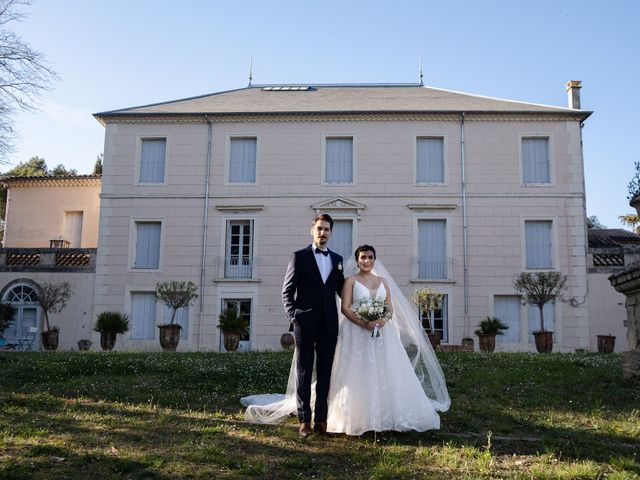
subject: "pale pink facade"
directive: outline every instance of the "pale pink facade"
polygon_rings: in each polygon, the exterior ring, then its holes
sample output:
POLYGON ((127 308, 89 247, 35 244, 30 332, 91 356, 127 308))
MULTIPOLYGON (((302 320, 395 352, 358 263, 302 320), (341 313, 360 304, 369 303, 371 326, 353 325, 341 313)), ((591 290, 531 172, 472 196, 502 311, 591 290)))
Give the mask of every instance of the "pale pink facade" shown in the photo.
POLYGON ((587 288, 584 178, 580 126, 590 112, 491 99, 413 86, 406 90, 384 87, 318 88, 307 91, 272 91, 256 87, 164 104, 96 114, 106 128, 100 226, 93 311, 121 310, 130 315, 133 327, 117 348, 159 350, 157 325, 165 321, 165 311, 150 298, 158 280, 190 280, 200 286, 200 298, 184 314, 185 335, 178 350, 220 350, 217 316, 229 302, 241 305, 251 322, 251 333, 243 348, 276 349, 287 325, 281 302, 281 286, 289 253, 310 243, 309 223, 317 211, 329 212, 340 224, 341 244, 334 247, 349 252, 362 243, 375 245, 381 258, 407 296, 418 286, 429 286, 448 294, 438 325, 446 342, 459 344, 463 337, 472 336, 478 322, 489 314, 507 318, 512 328, 498 345, 498 350, 535 350, 529 334, 536 327, 534 312, 521 304, 511 284, 515 275, 524 270, 559 270, 569 276, 567 297, 577 301, 552 305, 551 318, 557 352, 590 347, 592 333, 585 298, 587 288), (548 177, 539 182, 526 181, 524 144, 534 144, 539 139, 545 147, 548 177), (421 181, 421 147, 435 138, 442 163, 436 181, 421 181), (340 142, 348 147, 349 180, 341 183, 326 177, 333 168, 332 149, 340 142), (527 252, 540 229, 544 238, 544 266, 532 266, 527 252), (429 254, 438 256, 438 269, 429 271, 429 254), (432 233, 438 237, 437 248, 430 244, 432 233), (160 160, 161 171, 148 167, 160 160), (233 148, 249 148, 240 154, 233 148))
POLYGON ((8 188, 8 193, 5 218, 4 247, 11 248, 28 248, 49 247, 51 240, 62 240, 65 245, 71 248, 93 248, 97 246, 100 203, 100 178, 89 176, 73 177, 14 177, 4 180, 8 188))

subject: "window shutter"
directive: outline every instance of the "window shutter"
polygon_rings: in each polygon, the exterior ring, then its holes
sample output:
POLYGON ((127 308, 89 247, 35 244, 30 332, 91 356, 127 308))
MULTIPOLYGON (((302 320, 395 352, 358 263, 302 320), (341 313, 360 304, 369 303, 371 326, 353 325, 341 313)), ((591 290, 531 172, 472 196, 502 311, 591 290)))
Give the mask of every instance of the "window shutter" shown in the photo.
POLYGON ((444 167, 443 142, 443 138, 417 138, 417 164, 416 168, 417 178, 417 182, 422 183, 440 183, 444 182, 444 167))
POLYGON ((325 179, 327 183, 353 183, 353 138, 326 138, 325 179))
POLYGON ((135 268, 142 268, 155 269, 159 268, 160 250, 160 246, 161 222, 136 222, 136 251, 135 268))
POLYGON ((230 145, 229 182, 248 183, 254 183, 256 180, 256 164, 257 142, 256 138, 231 138, 230 145))
POLYGON ((154 339, 155 333, 156 298, 154 293, 131 293, 131 329, 130 338, 140 340, 150 340, 154 339))
POLYGON ((500 343, 520 343, 520 322, 521 302, 519 296, 497 296, 494 297, 494 316, 500 320, 505 324, 509 326, 508 330, 503 330, 503 335, 497 335, 497 341, 500 343))
POLYGON ((526 268, 552 268, 553 264, 552 259, 552 244, 551 239, 552 223, 549 221, 525 221, 525 228, 526 268))
POLYGON ((522 145, 523 171, 523 183, 539 184, 550 183, 549 145, 548 138, 522 138, 522 145))
POLYGON ((353 255, 352 248, 352 244, 353 228, 351 220, 336 220, 335 219, 329 244, 329 249, 335 252, 342 256, 345 261, 353 255))
POLYGON ((160 183, 164 182, 165 171, 166 139, 143 139, 141 145, 140 175, 139 180, 140 183, 160 183))
POLYGON ((419 220, 418 224, 419 260, 419 277, 426 279, 447 279, 446 256, 446 220, 419 220))

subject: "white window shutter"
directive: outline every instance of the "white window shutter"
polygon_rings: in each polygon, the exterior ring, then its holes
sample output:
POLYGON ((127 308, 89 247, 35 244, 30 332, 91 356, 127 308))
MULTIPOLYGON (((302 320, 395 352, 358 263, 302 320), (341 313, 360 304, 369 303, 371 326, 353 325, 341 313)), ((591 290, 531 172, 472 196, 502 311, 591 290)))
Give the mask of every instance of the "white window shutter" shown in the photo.
POLYGON ((160 183, 164 182, 165 173, 166 139, 143 139, 141 143, 141 151, 140 172, 139 183, 160 183))
POLYGON ((447 279, 446 251, 446 220, 419 220, 418 225, 419 273, 419 277, 426 279, 447 279))
POLYGON ((155 333, 156 298, 154 293, 131 293, 131 323, 130 338, 140 340, 150 340, 155 338, 155 333))
POLYGON ((417 183, 444 183, 444 163, 443 138, 418 138, 416 149, 417 163, 416 167, 417 183))
POLYGON ((230 143, 229 182, 246 183, 254 183, 256 180, 256 168, 257 138, 231 138, 230 143))
POLYGON ((136 222, 136 243, 135 268, 142 268, 155 269, 159 268, 160 252, 161 222, 136 222))
POLYGON ((326 183, 353 183, 353 138, 326 138, 325 179, 326 183))
POLYGON ((552 232, 552 221, 525 221, 525 228, 526 268, 541 269, 553 267, 552 242, 551 236, 552 232))
POLYGON ((494 298, 494 316, 499 319, 503 323, 509 327, 507 330, 503 330, 503 335, 496 336, 498 343, 520 343, 520 323, 521 301, 520 296, 502 296, 496 295, 494 298))
POLYGON ((541 184, 550 183, 549 143, 548 138, 522 138, 522 145, 523 173, 523 182, 526 184, 541 184))

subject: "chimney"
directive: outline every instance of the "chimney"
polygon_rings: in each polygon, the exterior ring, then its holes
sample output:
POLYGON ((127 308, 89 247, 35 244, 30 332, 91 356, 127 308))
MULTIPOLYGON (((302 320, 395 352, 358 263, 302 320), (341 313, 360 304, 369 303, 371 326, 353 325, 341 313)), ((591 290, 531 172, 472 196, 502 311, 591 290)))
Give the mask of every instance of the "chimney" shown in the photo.
POLYGON ((568 93, 568 108, 579 110, 581 109, 580 101, 580 97, 581 81, 577 80, 572 80, 566 83, 566 89, 568 93))

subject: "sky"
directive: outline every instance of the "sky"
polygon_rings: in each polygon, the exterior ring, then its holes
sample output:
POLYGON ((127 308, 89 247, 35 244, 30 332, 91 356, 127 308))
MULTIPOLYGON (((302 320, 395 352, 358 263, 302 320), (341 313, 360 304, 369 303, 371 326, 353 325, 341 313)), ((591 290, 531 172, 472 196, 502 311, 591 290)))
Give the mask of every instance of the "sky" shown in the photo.
POLYGON ((254 84, 283 83, 417 83, 420 57, 427 86, 498 98, 567 107, 566 81, 582 80, 582 109, 595 112, 585 123, 583 134, 587 212, 609 228, 622 228, 617 216, 633 212, 627 201, 627 185, 633 174, 640 128, 636 118, 640 100, 640 33, 640 2, 633 0, 535 0, 456 0, 334 1, 311 2, 276 0, 245 1, 189 0, 36 0, 22 9, 28 17, 9 27, 34 49, 44 54, 60 77, 42 97, 39 111, 17 114, 15 126, 19 136, 8 165, 0 165, 1 172, 36 155, 45 159, 50 169, 59 164, 86 174, 91 172, 98 154, 103 152, 104 128, 92 117, 93 113, 246 87, 251 63, 254 84))

